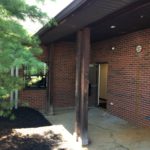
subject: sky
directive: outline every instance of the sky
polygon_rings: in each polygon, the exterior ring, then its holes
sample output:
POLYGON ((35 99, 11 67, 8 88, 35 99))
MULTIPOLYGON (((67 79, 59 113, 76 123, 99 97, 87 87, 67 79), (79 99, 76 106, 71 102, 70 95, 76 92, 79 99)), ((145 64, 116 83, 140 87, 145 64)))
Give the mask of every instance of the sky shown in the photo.
MULTIPOLYGON (((39 7, 39 9, 40 7, 42 11, 47 13, 50 18, 55 16, 68 5, 74 0, 45 0, 45 3, 44 4, 40 3, 37 3, 36 0, 26 0, 26 2, 30 5, 35 5, 39 7)), ((42 25, 38 23, 34 23, 30 20, 26 20, 25 22, 21 22, 21 23, 24 27, 27 31, 28 30, 29 33, 32 34, 36 33, 40 28, 42 28, 43 25, 42 25)))

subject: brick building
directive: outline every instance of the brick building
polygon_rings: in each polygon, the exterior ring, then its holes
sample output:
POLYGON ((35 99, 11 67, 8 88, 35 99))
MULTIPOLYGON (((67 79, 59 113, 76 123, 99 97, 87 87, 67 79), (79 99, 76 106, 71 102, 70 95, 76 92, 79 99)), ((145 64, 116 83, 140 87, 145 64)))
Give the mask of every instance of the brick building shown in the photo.
MULTIPOLYGON (((77 125, 84 119, 83 127, 86 128, 87 119, 87 107, 93 107, 104 104, 107 105, 106 109, 111 113, 139 126, 150 127, 150 123, 149 119, 150 113, 150 27, 150 20, 149 11, 150 5, 149 1, 143 0, 128 0, 114 1, 80 0, 76 0, 55 17, 58 23, 58 25, 52 28, 46 26, 41 29, 37 34, 41 39, 44 52, 40 59, 47 63, 49 67, 49 71, 47 75, 47 87, 40 89, 26 89, 20 92, 20 100, 29 102, 30 106, 42 110, 53 111, 57 111, 57 108, 76 108, 77 116, 77 125)), ((86 143, 86 136, 82 131, 82 127, 78 127, 81 129, 81 135, 83 134, 84 143, 86 143)))

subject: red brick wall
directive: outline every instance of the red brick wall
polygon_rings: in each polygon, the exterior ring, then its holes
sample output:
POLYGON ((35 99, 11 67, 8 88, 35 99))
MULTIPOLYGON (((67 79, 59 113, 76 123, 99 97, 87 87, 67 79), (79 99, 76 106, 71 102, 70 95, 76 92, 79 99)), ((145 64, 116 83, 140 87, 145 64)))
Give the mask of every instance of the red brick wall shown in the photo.
MULTIPOLYGON (((141 31, 110 39, 108 40, 95 43, 92 44, 91 59, 91 63, 108 62, 109 66, 108 77, 108 92, 107 90, 108 98, 108 111, 115 115, 134 123, 143 126, 150 126, 150 121, 145 120, 145 116, 150 116, 150 28, 145 30, 141 31), (137 54, 135 50, 137 45, 141 45, 143 48, 141 53, 137 54), (115 47, 115 51, 112 51, 111 47, 115 47), (109 105, 112 101, 115 105, 109 105)), ((54 107, 70 107, 75 105, 75 98, 74 94, 75 88, 75 43, 60 42, 54 44, 54 51, 52 72, 53 80, 53 95, 54 107)), ((21 93, 21 97, 23 100, 28 99, 31 106, 38 108, 44 108, 46 101, 46 91, 24 91, 21 93)))
MULTIPOLYGON (((75 105, 75 98, 74 94, 75 88, 75 45, 74 43, 62 42, 60 43, 55 43, 54 45, 54 49, 52 70, 51 70, 53 78, 52 84, 52 93, 53 97, 54 107, 74 107, 75 105)), ((29 105, 29 106, 40 110, 44 110, 46 108, 47 96, 47 89, 43 90, 38 90, 40 89, 36 90, 22 90, 19 95, 20 103, 26 103, 26 101, 29 105)), ((46 49, 44 49, 44 53, 38 58, 41 60, 49 62, 48 61, 48 50, 46 49)))
POLYGON ((150 121, 146 121, 145 116, 150 116, 150 29, 145 30, 129 34, 108 40, 96 43, 92 45, 91 63, 104 62, 108 62, 109 66, 108 77, 108 92, 107 90, 108 98, 108 110, 113 114, 136 124, 144 126, 150 126, 150 121), (141 53, 139 54, 136 53, 136 46, 140 44, 143 48, 141 53), (115 105, 109 105, 112 101, 115 105), (115 47, 114 51, 110 48, 115 47))
POLYGON ((54 44, 53 64, 53 69, 52 73, 53 79, 53 95, 54 107, 71 107, 75 105, 75 92, 74 94, 75 88, 75 45, 74 43, 60 42, 62 43, 58 43, 54 44))
POLYGON ((44 111, 46 107, 47 95, 47 94, 46 90, 38 90, 40 89, 36 90, 36 89, 34 90, 24 90, 20 92, 19 96, 19 100, 21 101, 18 101, 22 104, 28 104, 28 106, 39 110, 44 111))
MULTIPOLYGON (((30 106, 28 107, 32 107, 36 109, 44 111, 46 107, 47 97, 47 89, 33 89, 35 90, 28 89, 30 90, 25 89, 19 92, 19 104, 26 104, 26 103, 30 106)), ((48 62, 48 48, 47 50, 44 46, 43 49, 43 54, 38 58, 44 62, 48 62)))

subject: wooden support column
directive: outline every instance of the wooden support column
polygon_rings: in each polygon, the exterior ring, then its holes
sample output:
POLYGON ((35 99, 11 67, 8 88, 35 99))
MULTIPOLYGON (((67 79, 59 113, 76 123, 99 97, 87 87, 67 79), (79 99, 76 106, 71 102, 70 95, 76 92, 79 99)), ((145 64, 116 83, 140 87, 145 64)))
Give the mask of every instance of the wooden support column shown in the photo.
POLYGON ((79 112, 81 112, 80 108, 81 110, 80 106, 81 106, 80 100, 81 102, 81 53, 82 55, 81 51, 82 47, 81 49, 82 33, 82 31, 79 31, 77 34, 77 44, 76 59, 76 81, 75 94, 76 110, 76 119, 75 126, 76 140, 78 141, 80 137, 81 133, 80 124, 81 113, 79 112))
POLYGON ((52 88, 53 84, 53 73, 52 75, 53 67, 53 58, 54 46, 52 43, 50 47, 48 50, 49 50, 48 57, 48 86, 47 90, 48 88, 47 93, 47 107, 46 105, 47 109, 47 113, 51 114, 52 116, 54 113, 53 98, 53 86, 52 88))
POLYGON ((89 69, 90 51, 90 32, 89 28, 86 28, 78 32, 77 41, 77 47, 76 66, 76 89, 75 93, 76 103, 76 129, 75 129, 77 137, 77 140, 81 139, 82 145, 88 145, 88 97, 89 79, 89 69))

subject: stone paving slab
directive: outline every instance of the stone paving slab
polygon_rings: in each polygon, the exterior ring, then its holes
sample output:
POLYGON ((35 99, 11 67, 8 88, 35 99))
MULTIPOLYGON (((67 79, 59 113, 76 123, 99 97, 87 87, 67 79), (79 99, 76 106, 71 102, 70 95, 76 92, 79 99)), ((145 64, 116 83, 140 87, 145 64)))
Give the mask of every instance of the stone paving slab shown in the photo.
MULTIPOLYGON (((138 128, 133 125, 128 123, 128 122, 121 119, 108 113, 108 112, 102 109, 94 108, 93 109, 89 109, 89 117, 88 121, 89 121, 88 125, 89 133, 89 138, 91 142, 88 147, 84 148, 84 150, 150 150, 150 128, 138 128)), ((74 131, 75 112, 70 110, 64 110, 66 111, 61 111, 56 113, 56 115, 52 116, 50 115, 45 117, 54 124, 62 124, 72 135, 74 131)))

